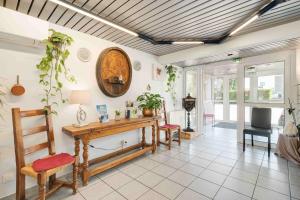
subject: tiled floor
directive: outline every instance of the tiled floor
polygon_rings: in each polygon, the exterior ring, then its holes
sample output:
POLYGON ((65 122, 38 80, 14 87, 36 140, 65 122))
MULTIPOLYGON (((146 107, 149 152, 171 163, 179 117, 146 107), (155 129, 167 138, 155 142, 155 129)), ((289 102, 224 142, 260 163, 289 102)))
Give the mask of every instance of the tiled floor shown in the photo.
POLYGON ((166 150, 164 147, 160 147, 155 155, 149 154, 135 160, 112 170, 98 175, 91 180, 88 186, 80 188, 78 193, 74 196, 67 190, 61 190, 50 198, 56 200, 60 199, 71 200, 131 200, 135 199, 142 200, 168 200, 172 199, 181 200, 207 200, 211 199, 220 200, 280 200, 291 199, 295 200, 300 199, 300 167, 279 158, 273 154, 268 158, 265 148, 252 147, 248 146, 245 153, 242 152, 241 145, 236 143, 236 138, 235 131, 230 129, 208 128, 205 134, 192 141, 184 141, 179 148, 175 142, 171 151, 166 150))

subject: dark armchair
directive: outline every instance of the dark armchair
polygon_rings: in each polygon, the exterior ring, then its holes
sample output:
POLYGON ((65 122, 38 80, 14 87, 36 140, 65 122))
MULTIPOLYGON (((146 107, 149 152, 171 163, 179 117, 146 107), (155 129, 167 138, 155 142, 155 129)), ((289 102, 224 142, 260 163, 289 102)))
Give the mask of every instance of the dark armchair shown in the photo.
POLYGON ((243 131, 243 151, 245 151, 245 135, 247 134, 251 135, 251 138, 252 146, 254 145, 253 136, 260 136, 267 137, 268 139, 268 156, 270 156, 271 144, 271 136, 272 132, 271 121, 271 108, 254 108, 256 107, 252 108, 251 126, 246 126, 244 130, 243 131))

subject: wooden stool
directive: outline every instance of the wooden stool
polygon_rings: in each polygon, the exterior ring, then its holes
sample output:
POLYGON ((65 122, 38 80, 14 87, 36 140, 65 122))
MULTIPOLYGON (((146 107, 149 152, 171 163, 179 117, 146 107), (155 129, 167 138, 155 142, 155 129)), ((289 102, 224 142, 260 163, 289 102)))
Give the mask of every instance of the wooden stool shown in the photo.
POLYGON ((73 189, 74 195, 77 191, 77 184, 78 164, 79 160, 77 156, 74 157, 68 154, 62 154, 56 155, 55 150, 53 129, 51 115, 51 107, 47 107, 44 109, 32 110, 24 111, 20 111, 20 108, 13 108, 12 113, 14 136, 15 149, 16 169, 16 174, 17 178, 16 183, 16 200, 25 200, 25 176, 30 176, 37 179, 39 190, 39 200, 45 200, 47 196, 48 196, 57 190, 62 187, 67 187, 73 189), (45 132, 47 133, 47 141, 43 143, 35 145, 30 147, 24 148, 23 137, 32 136, 35 134, 45 132), (22 118, 34 117, 35 116, 45 116, 45 125, 40 125, 33 128, 23 129, 21 121, 22 118), (69 183, 62 181, 56 179, 56 173, 71 165, 73 165, 73 182, 69 183), (38 160, 32 163, 25 164, 25 156, 44 149, 48 149, 49 155, 44 158, 38 160), (41 165, 42 164, 46 164, 48 168, 42 168, 41 167, 42 171, 35 171, 37 165, 41 165), (54 162, 45 163, 49 158, 53 161, 59 161, 55 168, 50 166, 53 166, 54 162), (72 160, 67 161, 65 160, 64 164, 60 165, 59 164, 65 157, 66 156, 72 160), (46 183, 48 177, 49 179, 49 190, 50 191, 46 192, 46 183))

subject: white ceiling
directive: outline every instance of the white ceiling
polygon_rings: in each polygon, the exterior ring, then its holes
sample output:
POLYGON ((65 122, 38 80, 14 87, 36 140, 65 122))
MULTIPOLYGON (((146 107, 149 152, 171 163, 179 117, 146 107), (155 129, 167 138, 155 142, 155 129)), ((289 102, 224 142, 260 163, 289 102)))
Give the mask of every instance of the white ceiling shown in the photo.
MULTIPOLYGON (((216 38, 221 36, 231 30, 246 17, 257 10, 262 4, 266 2, 265 0, 163 0, 69 0, 67 1, 122 26, 156 39, 163 40, 173 40, 196 39, 202 38, 207 39, 216 38)), ((198 45, 154 45, 140 38, 134 37, 125 33, 91 19, 45 0, 0 0, 0 5, 60 25, 67 27, 101 38, 147 52, 156 55, 162 55, 197 46, 198 45)), ((259 30, 300 19, 300 0, 290 0, 278 5, 243 30, 238 34, 243 34, 259 30)), ((209 62, 213 58, 206 58, 205 62, 209 62)), ((269 47, 265 45, 264 50, 269 47)))

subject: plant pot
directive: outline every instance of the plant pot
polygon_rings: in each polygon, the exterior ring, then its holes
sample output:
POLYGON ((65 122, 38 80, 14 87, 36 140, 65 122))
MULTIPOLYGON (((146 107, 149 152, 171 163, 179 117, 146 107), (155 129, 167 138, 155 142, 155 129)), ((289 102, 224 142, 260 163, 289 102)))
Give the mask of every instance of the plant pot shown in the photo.
POLYGON ((115 120, 117 121, 121 120, 121 115, 115 115, 115 120))
POLYGON ((144 108, 142 112, 144 117, 153 117, 154 113, 153 115, 153 109, 144 108))

